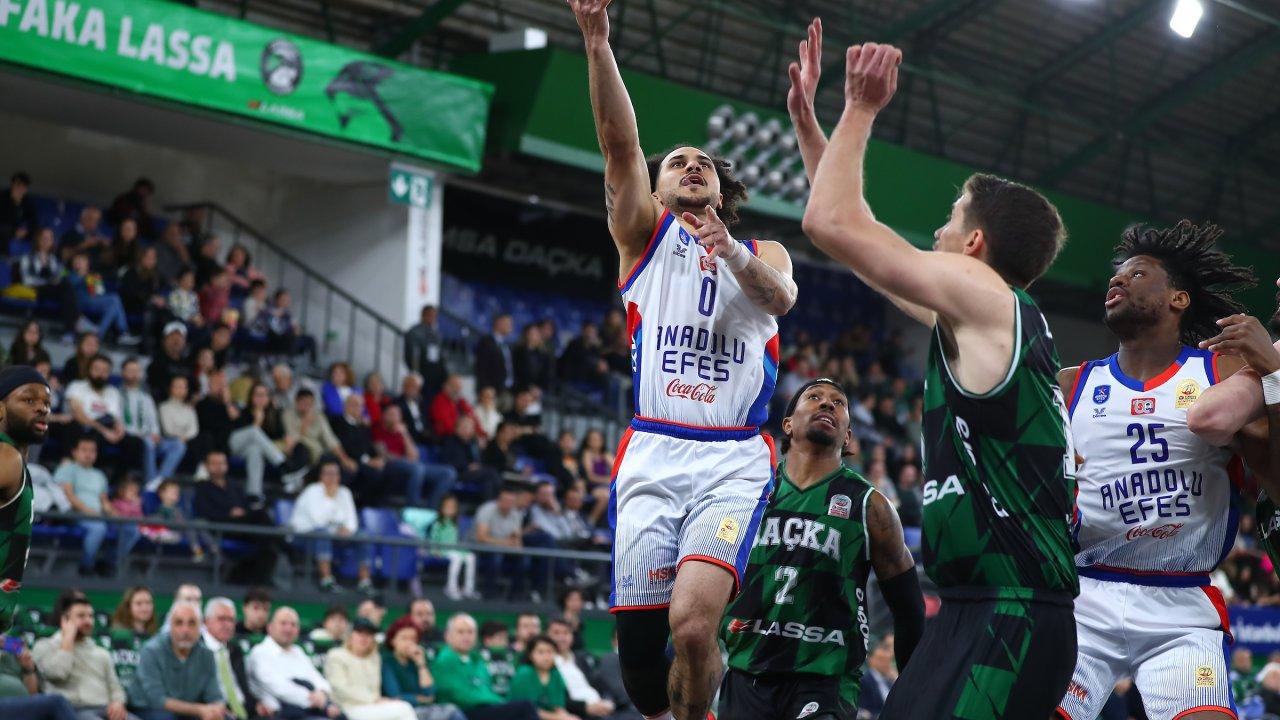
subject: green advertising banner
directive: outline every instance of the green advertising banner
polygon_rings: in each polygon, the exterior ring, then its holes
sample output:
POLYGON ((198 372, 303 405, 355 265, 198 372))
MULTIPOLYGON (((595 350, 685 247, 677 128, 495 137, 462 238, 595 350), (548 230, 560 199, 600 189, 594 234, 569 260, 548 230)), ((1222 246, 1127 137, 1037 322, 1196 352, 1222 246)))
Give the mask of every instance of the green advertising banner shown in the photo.
POLYGON ((129 90, 141 94, 238 115, 315 134, 389 150, 476 172, 482 160, 492 87, 480 81, 419 68, 161 0, 0 0, 0 60, 129 90))

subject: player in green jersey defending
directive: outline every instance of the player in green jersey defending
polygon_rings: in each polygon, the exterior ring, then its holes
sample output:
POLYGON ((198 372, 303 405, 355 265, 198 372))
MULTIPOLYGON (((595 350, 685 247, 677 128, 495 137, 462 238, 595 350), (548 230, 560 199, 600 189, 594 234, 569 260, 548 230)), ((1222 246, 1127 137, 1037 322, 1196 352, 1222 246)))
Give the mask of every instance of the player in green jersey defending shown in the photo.
POLYGON ((852 437, 847 394, 837 382, 822 378, 805 384, 790 401, 782 422, 784 456, 778 467, 778 486, 769 503, 749 557, 743 591, 727 611, 725 636, 729 668, 721 685, 720 720, 852 720, 857 713, 859 684, 868 638, 866 583, 873 568, 894 619, 896 659, 904 668, 923 631, 924 609, 918 578, 896 511, 863 477, 841 464, 852 437))
POLYGON ((895 95, 901 52, 892 46, 869 43, 846 50, 845 110, 828 143, 814 116, 813 102, 821 60, 816 20, 801 50, 801 63, 791 65, 788 105, 813 189, 802 224, 814 245, 849 268, 911 316, 933 330, 925 391, 922 554, 926 571, 939 587, 943 604, 885 705, 881 720, 987 720, 1048 717, 1067 688, 1074 665, 1076 633, 1072 602, 1078 588, 1069 528, 1074 490, 1074 454, 1070 450, 1065 406, 1056 379, 1059 362, 1048 326, 1026 289, 1050 267, 1066 236, 1055 206, 1033 189, 987 174, 968 178, 946 224, 935 233, 934 252, 919 250, 874 216, 864 196, 863 168, 873 120, 895 95))
POLYGON ((28 555, 33 517, 33 489, 26 463, 28 445, 42 443, 46 436, 51 405, 51 395, 46 379, 30 366, 11 366, 0 370, 0 633, 7 632, 12 625, 28 555))

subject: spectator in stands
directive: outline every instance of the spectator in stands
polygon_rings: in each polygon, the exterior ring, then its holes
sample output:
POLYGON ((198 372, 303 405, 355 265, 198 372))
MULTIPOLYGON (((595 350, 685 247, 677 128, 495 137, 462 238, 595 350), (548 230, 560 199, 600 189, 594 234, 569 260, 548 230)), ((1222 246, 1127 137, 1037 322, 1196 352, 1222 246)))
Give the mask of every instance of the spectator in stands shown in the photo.
MULTIPOLYGON (((517 488, 511 483, 506 483, 499 492, 497 498, 480 505, 475 516, 475 540, 479 544, 505 548, 521 548, 524 544, 523 540, 524 514, 517 506, 517 488)), ((483 594, 490 599, 498 599, 497 581, 500 576, 507 576, 511 583, 508 597, 521 600, 528 570, 525 556, 510 554, 482 553, 479 558, 479 572, 483 579, 483 594)))
POLYGON ((498 426, 492 440, 486 445, 482 454, 482 460, 485 465, 500 474, 519 472, 516 467, 516 456, 514 445, 519 433, 518 426, 511 422, 504 420, 498 426))
POLYGON ((225 266, 218 260, 221 253, 221 239, 215 234, 210 234, 200 241, 194 257, 194 266, 196 273, 196 289, 202 289, 211 283, 216 276, 225 271, 225 266))
POLYGON ((423 379, 411 371, 405 375, 402 381, 402 393, 394 402, 398 407, 414 442, 420 446, 434 445, 437 440, 433 434, 427 401, 423 394, 423 379))
POLYGON ((416 626, 406 617, 396 621, 387 630, 381 664, 383 694, 397 698, 412 704, 420 720, 467 720, 453 705, 435 703, 435 681, 428 667, 427 653, 419 642, 419 634, 416 626))
POLYGON ((272 386, 272 394, 273 400, 277 407, 286 410, 293 407, 297 393, 305 389, 314 394, 314 390, 305 383, 296 382, 291 367, 284 363, 277 363, 271 368, 272 386))
POLYGON ((31 183, 31 177, 24 171, 18 171, 11 176, 8 191, 0 199, 0 240, 4 241, 7 254, 9 240, 14 238, 28 240, 34 236, 38 228, 38 217, 34 201, 28 194, 31 183))
POLYGON ((899 471, 897 489, 899 500, 898 511, 902 524, 907 527, 920 527, 922 519, 923 497, 919 486, 920 472, 916 465, 904 464, 899 471))
MULTIPOLYGON (((169 479, 161 481, 156 491, 160 504, 153 516, 167 522, 185 522, 189 519, 180 506, 181 488, 176 481, 169 479)), ((206 531, 171 529, 160 542, 175 544, 185 537, 191 552, 193 561, 198 563, 203 561, 206 551, 218 552, 218 544, 206 531)))
POLYGON ((327 644, 331 647, 341 644, 347 636, 351 628, 351 622, 350 615, 345 605, 339 603, 331 605, 327 608, 320 626, 309 633, 308 638, 314 643, 327 644))
MULTIPOLYGON (((108 483, 106 475, 94 466, 98 453, 97 442, 91 437, 80 437, 71 453, 72 461, 61 464, 54 475, 54 480, 62 486, 75 512, 85 517, 79 521, 80 527, 85 531, 79 568, 81 575, 88 575, 97 570, 104 570, 112 564, 98 559, 98 553, 107 535, 107 523, 95 518, 115 516, 107 496, 108 483)), ((117 526, 117 556, 124 557, 138 540, 137 524, 125 523, 117 526)))
MULTIPOLYGON (((272 354, 290 356, 307 354, 312 365, 316 363, 317 348, 315 338, 302 332, 301 326, 293 319, 291 311, 292 297, 287 289, 282 288, 275 291, 270 306, 266 309, 267 323, 267 351, 272 354)), ((354 374, 350 381, 354 383, 354 374)))
POLYGON ((576 651, 584 650, 584 637, 583 622, 581 617, 584 605, 584 595, 579 588, 568 586, 560 592, 558 606, 561 612, 559 619, 565 622, 570 628, 573 634, 572 649, 576 651))
POLYGON ((434 434, 439 437, 443 437, 454 434, 459 417, 473 416, 473 409, 462 394, 462 378, 457 375, 451 375, 445 381, 440 391, 433 400, 430 407, 430 412, 434 434))
POLYGON ((574 635, 569 623, 562 619, 554 619, 548 624, 547 635, 554 643, 557 649, 555 664, 565 682, 569 704, 569 708, 587 717, 608 717, 616 707, 612 701, 604 699, 596 688, 591 685, 583 668, 584 663, 573 651, 574 635))
MULTIPOLYGON (((355 505, 351 491, 342 485, 341 471, 336 461, 326 460, 319 465, 317 481, 307 486, 296 500, 288 525, 296 532, 327 533, 340 538, 348 538, 354 535, 359 526, 355 505)), ((310 540, 316 558, 321 590, 332 591, 338 587, 332 571, 333 543, 327 537, 310 540)), ((351 543, 360 557, 358 590, 365 593, 372 590, 367 546, 362 543, 351 543)))
POLYGON ((867 467, 866 477, 867 481, 889 500, 896 508, 900 506, 901 502, 894 484, 887 474, 886 462, 882 459, 873 459, 867 467))
POLYGON ((170 222, 161 233, 159 241, 154 245, 157 252, 157 260, 156 269, 164 285, 174 285, 182 269, 192 265, 192 260, 187 248, 183 242, 181 224, 170 222))
POLYGON ((142 482, 140 474, 135 471, 130 471, 117 483, 111 503, 118 517, 127 518, 141 518, 145 516, 142 510, 141 495, 142 482))
POLYGON ((589 388, 602 389, 608 372, 608 366, 602 356, 603 347, 600 340, 598 328, 594 322, 587 320, 582 323, 579 335, 568 343, 558 361, 558 374, 561 379, 580 384, 589 388))
POLYGON ((114 330, 117 343, 127 345, 137 344, 140 338, 130 334, 122 301, 117 293, 107 291, 100 276, 90 270, 88 255, 78 254, 72 257, 71 268, 68 278, 80 310, 91 318, 96 318, 99 334, 105 336, 114 330))
POLYGON ((610 716, 610 720, 644 720, 643 716, 632 706, 623 681, 618 649, 616 625, 612 634, 612 649, 598 657, 594 679, 601 694, 615 703, 615 712, 610 716))
POLYGON ((188 602, 176 603, 170 613, 170 629, 150 640, 142 648, 136 674, 128 686, 129 706, 144 720, 169 720, 175 716, 193 716, 202 720, 222 720, 227 712, 226 704, 217 680, 217 671, 213 654, 200 640, 200 608, 188 602))
POLYGON ((205 206, 191 206, 183 209, 181 220, 177 223, 180 227, 182 236, 190 251, 194 252, 202 240, 210 234, 207 230, 208 224, 208 216, 205 206))
POLYGON ((161 345, 148 366, 146 375, 149 388, 156 397, 161 397, 172 387, 170 382, 174 376, 190 377, 192 369, 188 356, 187 337, 187 327, 182 323, 175 320, 164 325, 161 345))
POLYGON ((454 704, 463 710, 469 720, 537 720, 538 716, 535 707, 527 701, 507 702, 494 691, 485 663, 476 651, 477 627, 475 620, 467 613, 457 613, 450 618, 445 633, 446 647, 440 651, 434 670, 438 700, 454 704))
POLYGON ((487 442, 496 436, 498 426, 502 419, 502 414, 497 405, 497 390, 492 386, 480 386, 477 396, 477 404, 474 411, 477 422, 478 435, 483 442, 487 442))
POLYGON ((490 620, 481 624, 479 632, 481 644, 480 654, 488 669, 494 691, 504 697, 508 697, 511 689, 511 681, 516 672, 516 665, 521 659, 511 650, 509 642, 509 631, 506 625, 500 621, 490 620))
POLYGON ((43 345, 42 329, 38 321, 32 319, 26 321, 15 336, 9 348, 8 360, 11 364, 20 365, 35 365, 41 362, 51 362, 49 354, 43 345))
POLYGON ((158 409, 159 426, 164 437, 182 443, 184 448, 183 457, 195 458, 205 454, 208 450, 200 447, 196 439, 199 433, 199 424, 197 414, 189 401, 188 386, 188 378, 182 375, 174 375, 169 382, 168 396, 158 409))
POLYGON ((381 594, 376 593, 372 593, 359 603, 356 608, 356 617, 366 619, 373 623, 376 627, 381 627, 388 610, 384 599, 381 594))
POLYGON ((427 651, 429 656, 433 657, 438 645, 444 640, 437 626, 437 614, 434 605, 428 598, 420 597, 414 599, 410 602, 406 617, 411 621, 418 632, 419 641, 427 651))
POLYGON ((233 300, 243 300, 248 294, 251 283, 256 280, 263 280, 263 276, 252 264, 252 259, 246 246, 241 243, 235 243, 228 252, 225 263, 225 269, 228 275, 231 289, 231 296, 233 300))
POLYGON ((332 428, 349 460, 357 466, 353 472, 349 465, 345 468, 348 484, 354 488, 362 506, 377 506, 385 499, 389 483, 388 464, 380 447, 374 444, 371 430, 363 417, 363 398, 358 394, 349 394, 344 402, 345 411, 331 421, 332 428))
POLYGON ((178 274, 175 285, 170 292, 167 299, 167 306, 174 318, 190 327, 198 328, 204 326, 204 319, 200 312, 200 304, 199 297, 196 293, 196 278, 194 269, 188 266, 181 269, 178 274))
POLYGON ((66 398, 72 415, 87 433, 101 446, 113 448, 117 455, 117 466, 127 468, 140 466, 144 454, 144 444, 140 438, 128 434, 124 413, 123 397, 117 389, 109 384, 113 364, 106 355, 98 354, 89 364, 88 378, 69 383, 66 398))
POLYGON ((279 410, 272 404, 269 387, 258 381, 251 387, 248 403, 233 424, 233 429, 228 439, 228 446, 233 456, 245 459, 247 469, 247 492, 252 496, 264 496, 264 476, 267 463, 281 471, 286 492, 293 493, 300 487, 309 464, 309 458, 306 448, 298 444, 297 436, 287 435, 279 410))
POLYGON ((142 638, 149 638, 155 635, 159 628, 159 620, 155 610, 154 600, 151 591, 145 586, 133 586, 125 590, 119 603, 111 616, 111 628, 131 632, 142 638))
POLYGON ((437 508, 442 498, 452 490, 458 479, 457 471, 451 465, 428 462, 423 459, 401 416, 399 406, 391 405, 384 410, 381 424, 372 428, 372 437, 386 454, 385 472, 392 478, 404 477, 406 485, 406 500, 409 505, 437 508), (424 499, 423 493, 428 484, 431 489, 424 499))
POLYGON ((551 469, 563 487, 580 480, 585 480, 585 475, 579 457, 579 443, 574 433, 569 430, 563 430, 558 437, 556 443, 559 454, 557 466, 551 469))
POLYGON ((236 633, 237 638, 244 638, 256 643, 266 632, 272 609, 272 597, 269 591, 263 587, 252 587, 246 592, 242 603, 244 618, 237 624, 236 633))
POLYGON ((547 348, 541 325, 537 323, 531 323, 523 329, 520 343, 512 351, 512 361, 515 380, 514 387, 518 390, 534 388, 541 389, 548 389, 553 385, 555 372, 555 357, 547 348))
POLYGON ((241 414, 241 410, 230 401, 230 394, 225 371, 215 369, 209 376, 209 389, 206 395, 196 403, 195 409, 197 414, 201 437, 197 440, 206 448, 229 452, 229 439, 241 414))
POLYGON ((297 392, 292 409, 286 409, 282 415, 286 436, 296 437, 298 443, 307 451, 308 466, 314 466, 327 454, 335 456, 343 467, 357 468, 356 463, 347 456, 324 414, 319 411, 313 391, 302 389, 297 392))
POLYGON ((241 325, 254 340, 265 345, 268 337, 268 331, 269 319, 263 314, 268 308, 270 302, 267 297, 267 282, 262 279, 256 279, 250 282, 247 295, 242 302, 242 320, 241 325))
POLYGON ((416 373, 422 378, 424 394, 433 397, 443 384, 447 375, 442 335, 439 329, 437 308, 432 305, 423 305, 420 316, 420 322, 409 329, 404 335, 404 362, 411 372, 416 373))
POLYGON ((891 689, 897 678, 898 672, 895 667, 894 654, 894 639, 892 634, 887 634, 874 646, 867 659, 867 671, 862 679, 859 700, 859 718, 865 713, 868 718, 877 718, 891 689))
POLYGON ((157 314, 166 309, 167 304, 162 294, 164 282, 157 270, 157 252, 154 246, 140 248, 120 280, 119 289, 124 308, 128 316, 138 316, 142 318, 141 326, 144 337, 151 337, 154 331, 157 314))
POLYGON ((267 628, 267 637, 250 652, 247 663, 251 689, 271 711, 288 718, 339 718, 342 710, 334 703, 332 686, 319 672, 304 651, 295 644, 300 632, 298 614, 289 606, 276 609, 267 628))
POLYGON ((75 710, 77 720, 137 720, 136 716, 126 712, 126 696, 108 651, 93 641, 94 611, 89 601, 83 597, 76 597, 63 604, 58 615, 59 629, 53 636, 39 640, 32 649, 31 655, 49 692, 65 697, 75 710))
POLYGON ((579 454, 580 467, 587 482, 587 488, 593 500, 589 521, 592 526, 598 526, 607 507, 612 476, 612 468, 614 461, 614 453, 606 444, 604 433, 596 427, 586 431, 579 454))
MULTIPOLYGON (((197 395, 207 395, 210 391, 210 378, 214 372, 220 370, 216 363, 216 358, 212 348, 205 346, 195 350, 192 373, 194 385, 197 395)), ((241 397, 235 390, 229 377, 230 399, 238 407, 243 404, 242 400, 247 400, 247 394, 241 397)), ((250 376, 244 376, 243 379, 251 383, 254 379, 250 376)), ((238 380, 243 378, 234 378, 238 380)))
POLYGON ((482 462, 482 453, 476 434, 476 423, 472 417, 464 416, 457 423, 454 434, 443 438, 437 456, 440 461, 453 467, 457 473, 459 485, 479 485, 485 498, 489 498, 495 496, 502 479, 500 473, 482 462))
POLYGON ((123 391, 121 400, 124 430, 141 442, 143 450, 144 481, 150 487, 156 479, 172 477, 184 456, 186 449, 184 441, 174 437, 162 437, 158 410, 152 397, 143 389, 141 365, 137 358, 128 358, 122 366, 123 391))
POLYGON ((133 264, 140 245, 138 237, 139 233, 137 224, 134 220, 126 218, 118 224, 110 252, 102 254, 103 263, 100 269, 91 265, 96 270, 100 270, 104 275, 114 277, 133 264))
MULTIPOLYGON (((475 584, 476 556, 472 551, 456 550, 443 550, 443 555, 448 561, 445 591, 446 598, 456 601, 463 599, 477 599, 475 584), (463 586, 458 585, 461 577, 463 586)), ((445 495, 439 506, 439 516, 429 529, 428 539, 434 544, 447 545, 456 545, 459 541, 458 516, 459 510, 457 498, 452 495, 445 495)))
POLYGON ((539 720, 580 720, 566 709, 567 693, 564 680, 556 666, 556 647, 554 642, 546 636, 538 636, 531 641, 530 646, 522 658, 523 663, 512 679, 509 696, 511 700, 524 700, 533 703, 537 709, 539 720))
MULTIPOLYGON (((208 480, 196 484, 193 511, 195 517, 212 522, 271 527, 276 525, 263 507, 251 504, 238 484, 229 481, 227 456, 222 451, 212 450, 205 459, 204 466, 208 480)), ((254 551, 241 558, 232 574, 247 577, 252 583, 269 580, 275 565, 277 553, 274 542, 255 535, 230 535, 255 547, 254 551)), ((258 616, 246 609, 246 619, 258 616)), ((260 620, 265 623, 266 612, 262 611, 260 620)))
POLYGON ((475 348, 475 378, 478 387, 492 387, 505 393, 511 390, 515 381, 512 352, 507 340, 513 330, 511 315, 503 314, 495 317, 492 322, 490 335, 482 337, 475 348))
POLYGON ((76 253, 86 253, 90 258, 91 267, 101 270, 103 266, 103 254, 110 249, 111 240, 99 231, 102 216, 101 209, 91 205, 82 208, 77 223, 62 235, 59 242, 59 252, 62 262, 67 263, 76 253))
POLYGON ((386 392, 384 383, 380 373, 374 371, 366 375, 363 396, 365 404, 365 415, 368 419, 372 427, 376 428, 382 424, 382 410, 394 401, 386 392))
POLYGON ((198 291, 198 298, 200 313, 206 326, 212 326, 225 321, 226 312, 230 305, 230 291, 231 283, 229 273, 224 269, 219 269, 210 279, 208 283, 202 285, 198 291))
POLYGON ((68 385, 74 381, 88 379, 90 364, 100 353, 100 339, 95 331, 86 331, 79 334, 76 340, 76 349, 74 353, 65 363, 60 374, 62 382, 68 385))
POLYGON ((151 200, 155 192, 155 185, 148 179, 143 177, 136 180, 131 189, 117 196, 114 200, 107 214, 109 222, 119 225, 126 219, 131 219, 137 223, 138 231, 146 238, 155 238, 155 228, 154 219, 150 208, 151 200))
POLYGON ((271 713, 268 707, 252 693, 245 666, 246 662, 245 652, 239 643, 233 642, 236 630, 236 607, 233 601, 225 597, 214 597, 207 602, 204 609, 205 623, 202 635, 205 646, 213 653, 217 680, 226 702, 230 715, 238 720, 269 717, 271 713))
POLYGON ((48 228, 42 228, 36 233, 34 245, 29 253, 23 256, 19 262, 19 283, 31 289, 37 302, 55 304, 66 332, 72 332, 76 327, 80 314, 75 294, 65 275, 65 269, 55 253, 53 231, 48 228))
POLYGON ((518 655, 525 653, 531 640, 542 633, 542 625, 540 616, 533 612, 523 612, 517 615, 515 633, 511 643, 512 650, 518 655))
POLYGON ((375 638, 378 627, 359 617, 352 626, 352 630, 343 644, 328 651, 324 664, 324 675, 333 689, 333 699, 352 720, 418 720, 412 705, 402 699, 387 696, 382 686, 382 668, 375 638))
POLYGON ((75 711, 64 696, 53 694, 39 694, 39 678, 28 650, 23 649, 15 654, 12 648, 0 648, 0 711, 7 717, 19 717, 25 720, 77 720, 75 711))
MULTIPOLYGON (((350 366, 344 362, 336 362, 329 366, 326 382, 322 386, 321 395, 324 405, 324 412, 330 416, 342 416, 346 411, 346 399, 357 392, 354 388, 355 376, 350 366)), ((362 406, 360 417, 364 416, 362 406)))

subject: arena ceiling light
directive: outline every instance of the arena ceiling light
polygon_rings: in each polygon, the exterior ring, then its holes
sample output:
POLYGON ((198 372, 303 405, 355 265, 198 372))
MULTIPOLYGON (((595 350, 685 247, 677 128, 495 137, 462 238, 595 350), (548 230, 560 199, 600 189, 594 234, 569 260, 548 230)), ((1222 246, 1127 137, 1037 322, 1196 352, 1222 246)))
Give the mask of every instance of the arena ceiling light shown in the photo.
POLYGON ((763 119, 755 112, 738 113, 732 106, 725 104, 715 109, 708 118, 707 130, 709 139, 708 149, 723 156, 731 162, 738 178, 744 182, 751 193, 800 204, 808 197, 808 183, 794 134, 776 118, 763 119))
POLYGON ((1174 10, 1169 23, 1171 29, 1176 33, 1184 38, 1191 38, 1204 14, 1204 6, 1202 0, 1177 0, 1174 10))

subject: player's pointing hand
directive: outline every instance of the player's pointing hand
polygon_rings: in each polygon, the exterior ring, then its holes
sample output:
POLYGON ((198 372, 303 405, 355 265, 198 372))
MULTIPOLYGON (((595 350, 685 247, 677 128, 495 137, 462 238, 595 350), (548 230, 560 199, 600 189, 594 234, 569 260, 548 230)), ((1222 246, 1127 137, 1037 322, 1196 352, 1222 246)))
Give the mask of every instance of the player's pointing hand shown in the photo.
POLYGON ((846 56, 846 81, 845 86, 846 106, 862 108, 877 113, 888 104, 896 91, 899 66, 902 60, 902 51, 891 45, 879 45, 874 42, 849 47, 846 56))
POLYGON ((737 272, 745 268, 750 259, 750 252, 732 237, 725 224, 718 216, 713 206, 707 205, 705 209, 705 219, 701 219, 689 212, 683 213, 682 218, 697 230, 699 243, 707 250, 709 258, 721 257, 732 272, 737 272))

